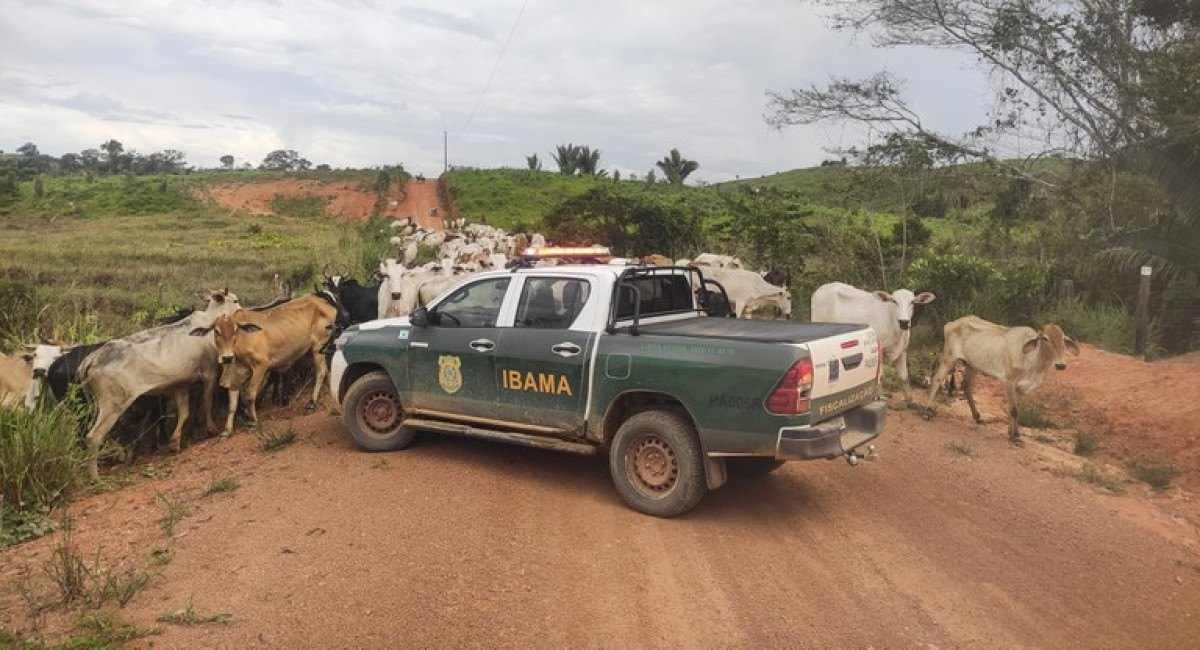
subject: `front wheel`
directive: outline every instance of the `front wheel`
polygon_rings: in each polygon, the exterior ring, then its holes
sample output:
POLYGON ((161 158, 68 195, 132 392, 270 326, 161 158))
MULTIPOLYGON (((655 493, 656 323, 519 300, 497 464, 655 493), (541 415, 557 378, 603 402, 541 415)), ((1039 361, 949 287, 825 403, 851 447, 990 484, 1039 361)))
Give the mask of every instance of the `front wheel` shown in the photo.
POLYGON ((359 378, 350 386, 343 403, 343 423, 361 449, 372 451, 387 451, 407 448, 416 436, 414 431, 402 425, 403 412, 399 397, 389 376, 383 371, 374 371, 359 378))
POLYGON ((702 452, 695 431, 689 422, 677 412, 665 410, 639 412, 624 422, 613 437, 609 449, 610 471, 617 491, 628 505, 643 513, 660 517, 673 517, 687 512, 696 506, 707 491, 702 452))

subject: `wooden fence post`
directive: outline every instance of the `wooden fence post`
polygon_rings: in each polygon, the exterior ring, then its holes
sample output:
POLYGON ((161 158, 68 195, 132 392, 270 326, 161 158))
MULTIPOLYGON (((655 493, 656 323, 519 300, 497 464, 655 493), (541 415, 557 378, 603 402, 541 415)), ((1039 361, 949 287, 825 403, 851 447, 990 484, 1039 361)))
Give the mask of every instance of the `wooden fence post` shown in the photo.
POLYGON ((1149 318, 1149 301, 1153 269, 1149 266, 1142 266, 1140 270, 1140 281, 1135 314, 1136 324, 1134 347, 1135 355, 1145 361, 1148 342, 1149 318))

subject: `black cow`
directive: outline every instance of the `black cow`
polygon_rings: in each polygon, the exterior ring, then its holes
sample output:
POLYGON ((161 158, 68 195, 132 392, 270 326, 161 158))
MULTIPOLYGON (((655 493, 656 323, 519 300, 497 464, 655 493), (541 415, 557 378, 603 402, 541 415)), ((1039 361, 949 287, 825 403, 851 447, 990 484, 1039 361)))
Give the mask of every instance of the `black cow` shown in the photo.
POLYGON ((378 318, 378 296, 379 284, 371 285, 363 285, 353 278, 330 277, 326 276, 324 283, 326 289, 335 296, 348 317, 348 325, 357 324, 378 318))

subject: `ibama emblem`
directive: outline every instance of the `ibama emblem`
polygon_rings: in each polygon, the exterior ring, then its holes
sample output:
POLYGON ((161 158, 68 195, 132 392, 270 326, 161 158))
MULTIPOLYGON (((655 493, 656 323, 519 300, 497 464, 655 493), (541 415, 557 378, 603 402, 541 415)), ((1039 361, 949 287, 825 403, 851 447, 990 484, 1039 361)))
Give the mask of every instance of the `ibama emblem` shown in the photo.
POLYGON ((444 391, 449 394, 453 394, 461 389, 463 382, 461 370, 461 360, 458 356, 445 355, 441 355, 438 361, 439 368, 438 375, 439 384, 444 391))

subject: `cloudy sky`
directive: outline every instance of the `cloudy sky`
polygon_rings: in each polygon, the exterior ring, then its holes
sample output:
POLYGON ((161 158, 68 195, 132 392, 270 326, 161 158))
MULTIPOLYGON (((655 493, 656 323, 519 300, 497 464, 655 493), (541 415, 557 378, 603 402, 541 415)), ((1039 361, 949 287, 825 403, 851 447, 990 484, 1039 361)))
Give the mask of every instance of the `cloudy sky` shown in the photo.
POLYGON ((919 50, 881 51, 828 30, 817 9, 803 2, 747 1, 588 2, 564 0, 409 3, 348 0, 342 2, 158 1, 76 2, 3 0, 0 22, 0 147, 9 152, 28 140, 52 155, 96 146, 111 136, 142 152, 176 147, 194 164, 213 167, 225 152, 257 164, 270 149, 295 148, 312 161, 352 167, 401 162, 410 170, 434 174, 441 170, 443 128, 449 132, 450 164, 490 167, 524 165, 524 155, 536 152, 547 162, 555 144, 571 141, 601 148, 603 166, 643 174, 673 146, 702 163, 697 178, 714 181, 819 164, 826 147, 855 144, 863 135, 834 125, 776 131, 764 125, 765 91, 888 69, 909 80, 908 92, 928 123, 957 132, 977 124, 987 105, 987 80, 959 55, 919 50))

